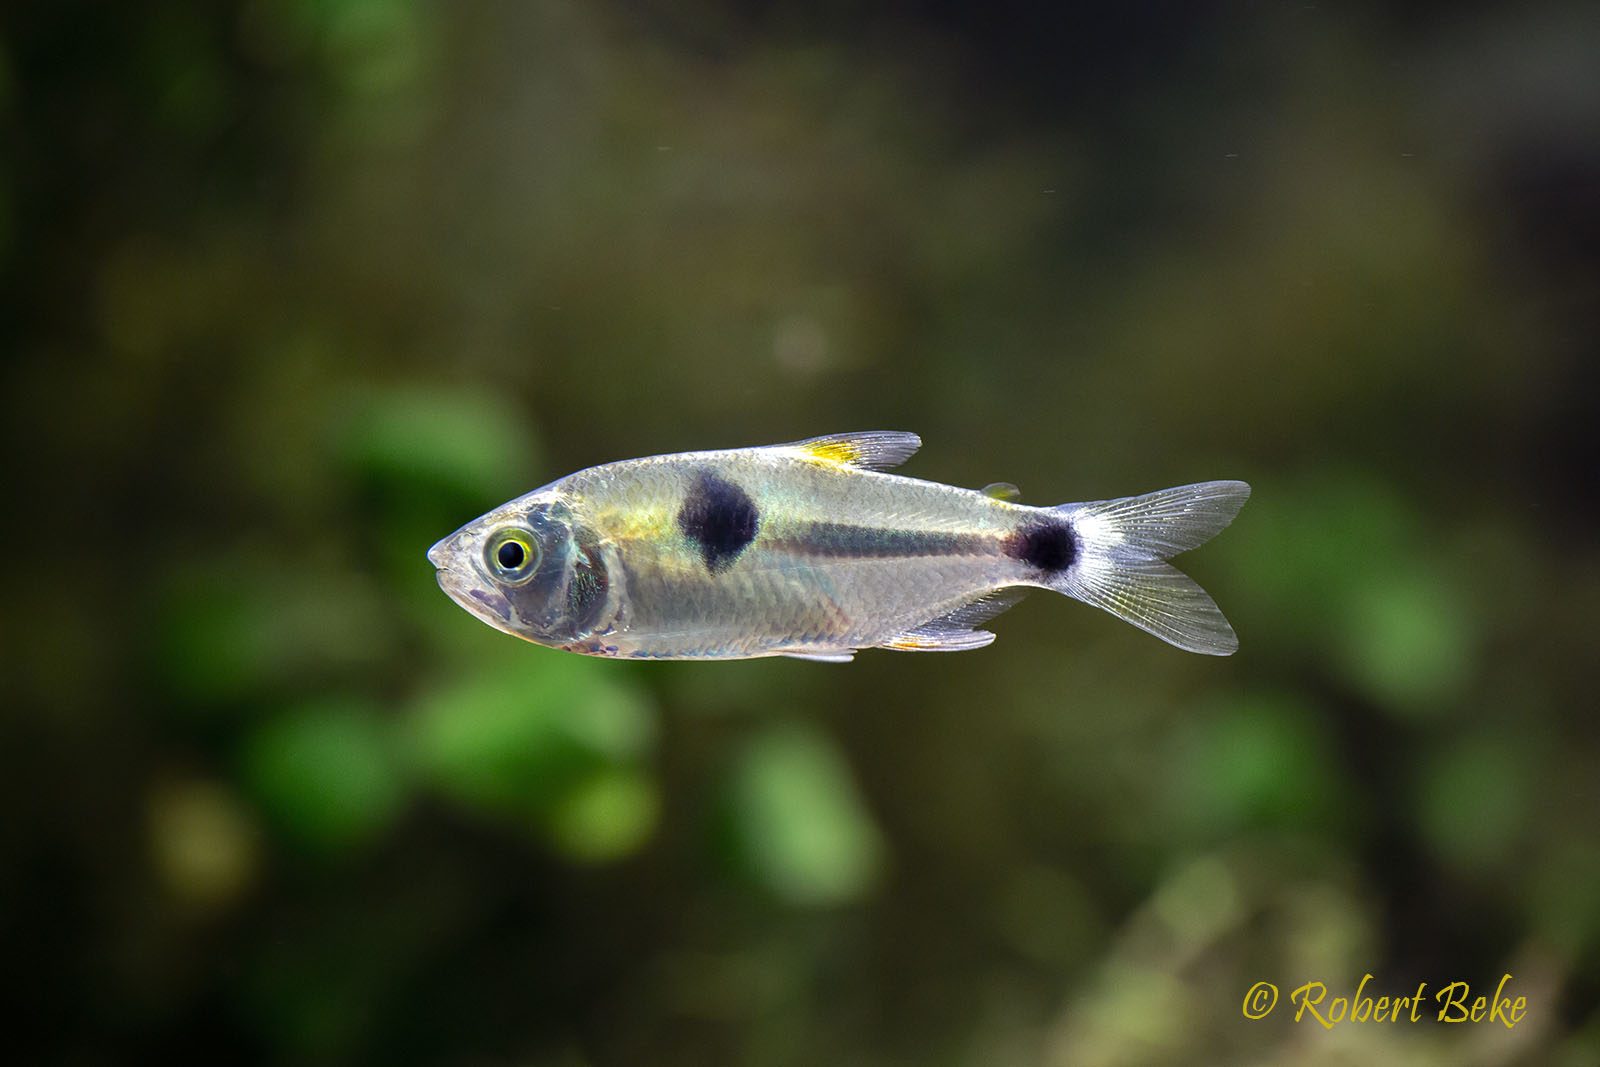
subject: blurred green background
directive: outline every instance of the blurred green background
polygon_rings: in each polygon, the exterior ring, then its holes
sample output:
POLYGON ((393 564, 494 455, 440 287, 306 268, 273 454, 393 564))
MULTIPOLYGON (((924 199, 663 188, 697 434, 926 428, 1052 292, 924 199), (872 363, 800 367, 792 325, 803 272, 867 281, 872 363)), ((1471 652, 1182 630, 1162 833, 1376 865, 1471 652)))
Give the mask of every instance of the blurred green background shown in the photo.
POLYGON ((334 0, 12 3, 0 16, 0 258, 8 499, 0 891, 7 1044, 23 1062, 695 1064, 1600 1063, 1600 728, 1596 724, 1596 347, 1600 300, 1600 25, 1590 4, 840 3, 334 0), (1234 528, 1184 562, 1234 621, 1243 649, 1229 661, 1184 655, 1109 617, 1042 592, 996 622, 996 646, 959 657, 865 653, 854 664, 597 662, 521 644, 474 621, 437 591, 425 548, 465 520, 568 471, 614 458, 874 428, 915 429, 927 442, 906 473, 969 486, 1013 479, 1033 504, 1119 496, 1207 478, 1248 478, 1256 493, 1234 528), (1288 1018, 1288 991, 1313 978, 1346 996, 1367 971, 1379 995, 1465 980, 1486 995, 1506 971, 1529 1006, 1522 1024, 1317 1026, 1288 1018), (1263 979, 1284 993, 1272 1017, 1245 1020, 1241 998, 1263 979))

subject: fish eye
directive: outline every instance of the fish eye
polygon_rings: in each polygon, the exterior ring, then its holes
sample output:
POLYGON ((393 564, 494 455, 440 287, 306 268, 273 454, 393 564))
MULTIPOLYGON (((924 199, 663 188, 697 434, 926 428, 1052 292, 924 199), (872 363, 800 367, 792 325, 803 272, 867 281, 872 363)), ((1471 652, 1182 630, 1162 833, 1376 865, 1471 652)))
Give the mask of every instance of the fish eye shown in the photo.
POLYGON ((493 576, 502 581, 513 584, 519 584, 529 579, 539 567, 541 551, 537 543, 528 532, 516 527, 508 527, 495 532, 486 543, 484 555, 486 565, 493 576))

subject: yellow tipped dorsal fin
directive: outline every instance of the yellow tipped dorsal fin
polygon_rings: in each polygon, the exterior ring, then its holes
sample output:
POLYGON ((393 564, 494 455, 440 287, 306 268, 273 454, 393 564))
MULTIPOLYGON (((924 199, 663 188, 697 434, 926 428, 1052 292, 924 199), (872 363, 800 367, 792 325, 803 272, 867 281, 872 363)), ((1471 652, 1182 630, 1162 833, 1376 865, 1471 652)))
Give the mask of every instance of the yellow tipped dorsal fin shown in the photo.
POLYGON ((922 441, 916 434, 896 431, 867 431, 823 436, 774 447, 794 452, 814 461, 873 470, 883 470, 902 463, 917 451, 922 441))
POLYGON ((1006 482, 996 482, 985 486, 980 492, 984 495, 994 499, 1013 502, 1021 499, 1021 491, 1016 485, 1006 482))

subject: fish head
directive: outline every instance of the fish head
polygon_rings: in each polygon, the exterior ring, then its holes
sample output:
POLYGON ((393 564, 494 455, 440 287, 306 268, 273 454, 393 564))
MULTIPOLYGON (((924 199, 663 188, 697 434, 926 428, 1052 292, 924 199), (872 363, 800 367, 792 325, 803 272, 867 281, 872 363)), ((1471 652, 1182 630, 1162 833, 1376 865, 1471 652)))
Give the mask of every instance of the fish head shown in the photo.
POLYGON ((539 644, 563 647, 591 635, 615 612, 606 563, 599 541, 577 521, 559 490, 540 490, 488 512, 436 543, 427 553, 441 589, 468 612, 494 628, 539 644))

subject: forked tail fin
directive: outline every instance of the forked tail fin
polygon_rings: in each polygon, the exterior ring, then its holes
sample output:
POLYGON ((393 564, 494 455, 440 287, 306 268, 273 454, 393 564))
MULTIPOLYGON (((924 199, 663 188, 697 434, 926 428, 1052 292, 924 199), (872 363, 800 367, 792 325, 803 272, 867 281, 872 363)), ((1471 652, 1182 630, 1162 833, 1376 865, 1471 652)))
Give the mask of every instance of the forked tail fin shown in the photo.
POLYGON ((1117 500, 1062 505, 1052 510, 1070 521, 1077 539, 1074 562, 1050 580, 1050 587, 1121 618, 1184 650, 1211 655, 1230 655, 1238 649, 1235 632, 1210 596, 1197 584, 1165 560, 1208 541, 1230 523, 1250 495, 1250 486, 1243 481, 1210 481, 1117 500))

